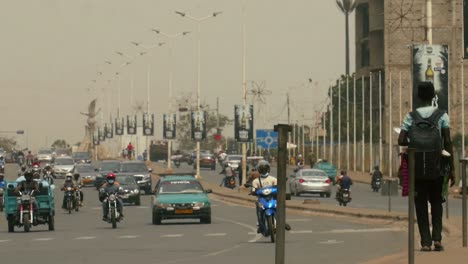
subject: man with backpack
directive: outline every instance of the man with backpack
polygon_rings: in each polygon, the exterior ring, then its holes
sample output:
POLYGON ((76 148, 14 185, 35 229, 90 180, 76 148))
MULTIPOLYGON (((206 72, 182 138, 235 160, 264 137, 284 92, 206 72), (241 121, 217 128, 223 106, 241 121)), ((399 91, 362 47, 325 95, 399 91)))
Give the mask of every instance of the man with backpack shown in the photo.
MULTIPOLYGON (((434 245, 434 251, 441 251, 444 249, 441 242, 442 238, 442 213, 443 209, 442 188, 444 180, 441 169, 441 156, 444 149, 451 154, 453 154, 449 125, 449 117, 445 112, 432 105, 433 98, 436 96, 434 87, 431 82, 423 82, 418 85, 418 96, 422 105, 415 110, 407 114, 403 121, 398 140, 399 146, 407 146, 416 150, 415 157, 415 204, 418 227, 421 239, 421 251, 432 251, 431 246, 434 245), (431 205, 432 227, 432 235, 430 230, 428 212, 428 200, 431 205)), ((447 173, 453 187, 454 182, 453 158, 450 158, 451 170, 447 173)))

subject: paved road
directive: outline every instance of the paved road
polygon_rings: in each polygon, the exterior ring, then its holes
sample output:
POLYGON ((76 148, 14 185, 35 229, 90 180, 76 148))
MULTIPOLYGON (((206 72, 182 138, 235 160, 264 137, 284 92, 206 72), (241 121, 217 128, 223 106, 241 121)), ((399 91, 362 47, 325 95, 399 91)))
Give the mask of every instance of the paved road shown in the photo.
MULTIPOLYGON (((48 259, 52 263, 118 263, 141 262, 166 264, 173 263, 218 263, 233 264, 244 263, 269 264, 274 261, 274 245, 264 238, 256 234, 254 209, 247 207, 218 201, 213 198, 213 223, 208 225, 199 224, 198 221, 166 221, 160 226, 151 225, 150 196, 143 196, 142 206, 125 206, 125 219, 114 231, 108 223, 101 221, 101 209, 95 188, 85 188, 85 205, 80 212, 69 215, 59 209, 63 194, 56 189, 56 231, 52 232, 47 231, 47 226, 35 226, 29 234, 19 230, 14 233, 7 233, 7 224, 3 216, 0 220, 0 251, 3 262, 32 263, 48 259)), ((287 234, 286 253, 287 263, 334 263, 344 262, 357 263, 390 254, 399 252, 405 245, 406 230, 397 227, 348 222, 329 218, 290 214, 287 221, 293 226, 293 230, 287 234), (363 248, 366 254, 360 254, 363 248)), ((6 171, 8 180, 15 179, 17 169, 8 164, 6 171)), ((60 185, 64 180, 57 180, 56 184, 60 185)))
MULTIPOLYGON (((352 202, 348 204, 348 207, 353 208, 363 208, 370 209, 389 210, 389 200, 388 196, 373 192, 368 184, 356 183, 352 187, 352 196, 353 198, 352 202)), ((392 211, 403 212, 407 212, 408 205, 408 201, 406 197, 402 197, 400 191, 397 196, 390 196, 390 206, 392 211)), ((293 200, 315 199, 319 201, 323 204, 329 204, 332 206, 339 206, 336 200, 334 199, 335 195, 335 190, 334 187, 331 198, 322 198, 318 195, 312 194, 304 194, 299 197, 292 197, 293 200)), ((223 176, 219 174, 222 168, 218 166, 215 172, 207 169, 202 169, 201 174, 205 180, 219 184, 223 176)), ((450 215, 458 217, 462 215, 462 204, 460 199, 450 199, 449 204, 449 211, 450 215)), ((178 170, 183 171, 191 170, 191 167, 183 163, 178 170)), ((276 168, 272 167, 272 174, 276 174, 276 168)), ((288 175, 293 173, 292 169, 288 169, 288 175)), ((444 210, 446 208, 444 204, 444 210)))

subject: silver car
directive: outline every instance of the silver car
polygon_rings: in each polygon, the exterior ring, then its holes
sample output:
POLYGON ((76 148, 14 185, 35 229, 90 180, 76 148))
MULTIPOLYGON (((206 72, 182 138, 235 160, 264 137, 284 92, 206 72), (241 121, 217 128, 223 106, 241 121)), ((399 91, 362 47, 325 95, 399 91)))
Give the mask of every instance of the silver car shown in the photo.
POLYGON ((37 154, 37 159, 41 162, 52 162, 53 160, 53 151, 50 149, 40 149, 37 154))
POLYGON ((235 170, 236 169, 238 168, 240 163, 241 163, 242 159, 242 155, 227 155, 225 159, 223 165, 224 163, 224 166, 228 165, 230 167, 235 170))
POLYGON ((289 177, 288 181, 291 193, 295 196, 299 196, 304 193, 315 194, 320 194, 321 197, 330 197, 332 189, 332 183, 325 172, 323 170, 313 169, 302 169, 297 172, 289 177))
POLYGON ((74 169, 75 165, 73 158, 69 157, 60 157, 56 158, 53 164, 54 174, 56 177, 65 178, 66 174, 70 172, 74 169))

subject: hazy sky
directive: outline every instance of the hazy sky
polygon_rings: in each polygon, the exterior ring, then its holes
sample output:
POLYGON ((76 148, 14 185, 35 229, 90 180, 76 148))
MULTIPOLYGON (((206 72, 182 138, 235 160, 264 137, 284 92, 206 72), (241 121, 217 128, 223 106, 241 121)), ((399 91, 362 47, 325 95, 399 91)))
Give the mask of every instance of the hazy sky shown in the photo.
MULTIPOLYGON (((62 137, 72 144, 83 139, 86 117, 78 113, 86 112, 90 98, 98 98, 106 120, 109 120, 109 108, 115 114, 118 105, 116 71, 121 71, 121 113, 126 114, 131 111, 131 97, 137 102, 145 102, 147 89, 146 66, 149 59, 151 63, 150 110, 156 116, 156 137, 160 139, 162 132, 162 114, 168 111, 168 91, 170 62, 175 62, 173 89, 173 97, 191 93, 196 97, 197 77, 196 23, 173 12, 179 10, 196 17, 203 17, 215 11, 223 11, 221 15, 204 21, 201 25, 201 100, 215 107, 216 97, 220 97, 220 112, 233 117, 233 105, 242 103, 242 0, 30 0, 0 1, 0 30, 2 37, 0 44, 0 75, 2 122, 2 131, 24 129, 29 135, 29 144, 35 149, 62 137), (148 46, 167 39, 152 32, 151 27, 171 34, 187 30, 193 33, 175 41, 175 57, 170 61, 168 45, 151 50, 151 59, 147 56, 139 57, 128 67, 119 67, 124 61, 114 51, 120 51, 134 56, 139 50, 129 42, 138 40, 148 46), (130 73, 134 74, 134 89, 132 96, 130 86, 130 73), (109 99, 101 100, 103 87, 109 99), (94 87, 92 79, 99 80, 94 87), (102 71, 104 75, 98 76, 97 71, 102 71), (105 64, 106 60, 112 61, 111 65, 105 64)), ((265 81, 268 90, 272 92, 262 113, 267 113, 268 127, 286 120, 285 102, 287 89, 305 83, 308 87, 291 89, 292 109, 292 119, 299 119, 303 112, 306 119, 311 119, 316 105, 324 100, 330 80, 344 72, 344 17, 338 10, 334 0, 293 0, 289 1, 269 0, 246 0, 246 79, 258 82, 265 81), (318 82, 318 86, 308 85, 309 77, 318 82)), ((351 21, 351 66, 354 70, 354 17, 351 21)), ((20 144, 25 142, 25 137, 17 137, 20 144)))

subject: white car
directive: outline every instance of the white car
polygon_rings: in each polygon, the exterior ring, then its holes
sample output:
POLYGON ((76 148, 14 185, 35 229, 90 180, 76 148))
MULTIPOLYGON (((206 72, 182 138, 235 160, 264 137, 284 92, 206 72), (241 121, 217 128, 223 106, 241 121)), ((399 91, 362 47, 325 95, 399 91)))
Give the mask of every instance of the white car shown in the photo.
POLYGON ((52 162, 53 158, 53 151, 50 149, 41 149, 40 151, 39 149, 37 156, 36 156, 39 161, 41 161, 52 162))
POLYGON ((228 165, 230 167, 235 170, 236 169, 238 168, 240 163, 241 163, 242 159, 242 155, 227 155, 227 156, 224 161, 224 166, 228 165))
POLYGON ((70 157, 60 157, 56 158, 53 164, 54 175, 58 178, 65 178, 66 174, 70 172, 74 169, 75 165, 74 159, 70 157))

